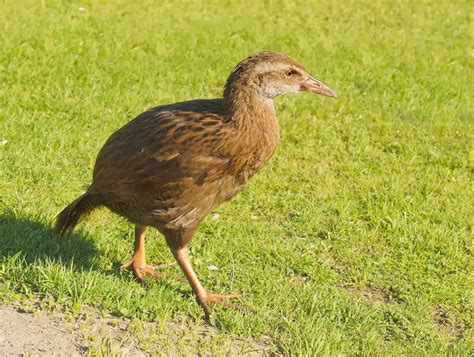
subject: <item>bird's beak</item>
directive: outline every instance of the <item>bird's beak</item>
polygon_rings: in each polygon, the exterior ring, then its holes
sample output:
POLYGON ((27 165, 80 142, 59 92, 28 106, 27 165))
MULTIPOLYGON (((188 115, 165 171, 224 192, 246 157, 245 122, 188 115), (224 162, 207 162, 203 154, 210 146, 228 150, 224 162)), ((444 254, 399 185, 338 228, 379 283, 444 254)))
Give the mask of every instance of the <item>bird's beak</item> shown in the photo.
POLYGON ((300 83, 300 91, 306 91, 325 96, 332 97, 337 97, 336 93, 328 86, 310 75, 308 75, 308 77, 302 81, 300 83))

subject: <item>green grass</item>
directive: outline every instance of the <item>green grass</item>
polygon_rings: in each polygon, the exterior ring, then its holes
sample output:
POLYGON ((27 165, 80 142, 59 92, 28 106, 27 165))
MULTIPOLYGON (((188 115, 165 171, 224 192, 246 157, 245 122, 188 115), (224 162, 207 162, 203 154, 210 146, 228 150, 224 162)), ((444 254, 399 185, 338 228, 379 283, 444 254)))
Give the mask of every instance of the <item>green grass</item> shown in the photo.
MULTIPOLYGON (((3 1, 0 7, 0 192, 2 204, 0 223, 0 298, 13 288, 21 295, 38 294, 56 300, 58 306, 77 312, 89 304, 117 314, 162 324, 184 316, 201 325, 202 312, 184 281, 150 280, 147 290, 134 283, 130 273, 119 273, 118 264, 131 256, 133 245, 132 225, 104 209, 93 214, 69 239, 59 240, 49 229, 57 213, 87 187, 97 152, 110 134, 148 107, 181 100, 220 97, 225 79, 238 61, 263 49, 281 51, 298 59, 313 74, 336 90, 340 98, 335 100, 303 94, 275 99, 283 140, 274 158, 233 201, 224 205, 204 222, 190 247, 194 264, 205 287, 214 292, 247 292, 244 304, 255 311, 245 314, 224 307, 214 306, 219 342, 206 347, 218 351, 236 336, 260 340, 268 335, 274 348, 286 354, 468 355, 474 352, 473 330, 472 179, 474 160, 473 142, 472 27, 469 1, 362 1, 286 2, 159 2, 3 1), (210 264, 220 267, 218 271, 207 270, 210 264)), ((173 261, 162 236, 151 230, 148 236, 148 260, 153 263, 173 261)))

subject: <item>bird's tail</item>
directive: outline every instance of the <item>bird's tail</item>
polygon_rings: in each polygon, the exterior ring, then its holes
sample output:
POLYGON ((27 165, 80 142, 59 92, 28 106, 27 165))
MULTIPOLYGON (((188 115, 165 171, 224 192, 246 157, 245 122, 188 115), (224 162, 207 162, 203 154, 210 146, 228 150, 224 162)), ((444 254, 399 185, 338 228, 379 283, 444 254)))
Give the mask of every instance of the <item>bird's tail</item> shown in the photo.
POLYGON ((76 225, 82 217, 100 205, 100 203, 97 196, 88 192, 87 192, 75 200, 62 210, 57 217, 55 226, 54 230, 57 234, 64 235, 71 231, 76 225))

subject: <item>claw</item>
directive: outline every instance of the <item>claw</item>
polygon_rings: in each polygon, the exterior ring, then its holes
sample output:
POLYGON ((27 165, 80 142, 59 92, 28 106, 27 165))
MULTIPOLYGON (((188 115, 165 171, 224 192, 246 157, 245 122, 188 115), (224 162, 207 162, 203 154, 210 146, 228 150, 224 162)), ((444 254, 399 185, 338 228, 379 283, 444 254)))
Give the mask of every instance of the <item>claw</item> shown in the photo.
POLYGON ((209 322, 212 311, 209 305, 216 302, 220 303, 237 311, 245 312, 249 309, 241 305, 232 303, 228 300, 239 299, 246 295, 242 294, 230 294, 226 295, 207 293, 205 297, 198 297, 198 300, 204 311, 205 315, 205 320, 209 322))
MULTIPOLYGON (((160 273, 158 270, 168 267, 176 265, 176 262, 160 264, 155 266, 144 264, 137 263, 135 259, 133 258, 120 265, 120 269, 123 270, 130 268, 132 269, 135 279, 139 283, 144 286, 146 286, 143 277, 144 275, 148 275, 155 278, 162 278, 164 274, 160 273)), ((172 275, 170 276, 176 279, 181 280, 183 279, 172 275)))

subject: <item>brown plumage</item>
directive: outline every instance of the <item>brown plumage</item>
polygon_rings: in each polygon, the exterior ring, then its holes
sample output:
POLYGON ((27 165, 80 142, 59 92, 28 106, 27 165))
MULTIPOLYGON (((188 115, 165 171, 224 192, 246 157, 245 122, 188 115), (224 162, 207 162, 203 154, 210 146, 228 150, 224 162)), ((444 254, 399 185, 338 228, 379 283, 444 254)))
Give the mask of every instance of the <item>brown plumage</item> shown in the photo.
POLYGON ((147 226, 155 227, 163 234, 178 263, 183 270, 205 312, 206 318, 210 315, 209 303, 235 297, 208 293, 200 284, 189 262, 187 247, 200 223, 213 208, 235 196, 246 182, 270 159, 279 142, 279 127, 273 104, 273 98, 280 94, 299 91, 308 91, 328 96, 336 96, 331 89, 308 74, 302 66, 289 57, 275 52, 262 52, 248 58, 237 65, 227 80, 224 91, 224 98, 204 100, 196 100, 155 107, 143 113, 113 134, 105 144, 98 155, 93 174, 93 181, 88 190, 60 213, 55 228, 58 233, 64 234, 74 228, 81 216, 99 206, 104 206, 135 223, 135 253, 131 260, 125 263, 122 268, 131 267, 137 280, 142 281, 142 274, 152 274, 154 269, 146 264, 144 245, 144 233, 147 226))

